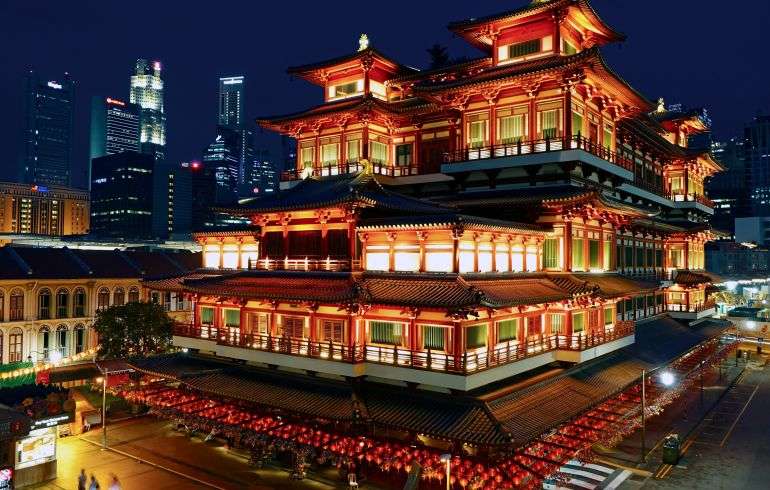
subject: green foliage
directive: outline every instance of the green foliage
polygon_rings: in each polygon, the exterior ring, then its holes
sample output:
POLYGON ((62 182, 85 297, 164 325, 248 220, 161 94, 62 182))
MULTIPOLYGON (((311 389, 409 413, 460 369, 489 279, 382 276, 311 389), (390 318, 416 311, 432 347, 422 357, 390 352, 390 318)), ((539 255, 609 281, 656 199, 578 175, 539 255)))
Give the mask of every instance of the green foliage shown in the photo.
POLYGON ((121 358, 146 355, 164 352, 169 348, 172 336, 173 326, 173 321, 160 305, 150 302, 132 302, 122 305, 117 305, 98 311, 93 327, 100 339, 99 356, 103 358, 121 358))

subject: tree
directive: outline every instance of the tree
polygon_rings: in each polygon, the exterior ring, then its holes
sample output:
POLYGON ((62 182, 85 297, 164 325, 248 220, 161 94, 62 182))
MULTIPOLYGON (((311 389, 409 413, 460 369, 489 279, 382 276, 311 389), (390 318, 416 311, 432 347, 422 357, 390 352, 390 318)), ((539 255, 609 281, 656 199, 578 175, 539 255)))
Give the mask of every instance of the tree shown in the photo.
POLYGON ((449 64, 450 58, 446 47, 436 43, 430 48, 426 50, 430 57, 430 64, 429 68, 432 69, 440 68, 449 64))
POLYGON ((131 302, 123 305, 115 305, 97 312, 96 319, 93 327, 99 336, 100 341, 99 352, 100 357, 109 358, 122 358, 134 356, 143 356, 166 351, 170 345, 173 329, 173 321, 159 304, 148 302, 131 302))

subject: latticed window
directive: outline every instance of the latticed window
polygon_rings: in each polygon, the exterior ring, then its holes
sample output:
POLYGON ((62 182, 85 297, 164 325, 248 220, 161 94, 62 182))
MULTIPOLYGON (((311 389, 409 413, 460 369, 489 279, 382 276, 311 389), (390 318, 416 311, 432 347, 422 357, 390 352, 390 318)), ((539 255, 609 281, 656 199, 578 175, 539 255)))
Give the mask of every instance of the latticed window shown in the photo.
POLYGON ((321 149, 322 163, 325 165, 337 164, 338 160, 338 145, 335 143, 323 145, 321 149))
POLYGON ((81 287, 75 290, 73 297, 73 316, 77 318, 86 316, 86 296, 85 292, 81 287))
POLYGON ((208 307, 200 306, 200 323, 204 325, 212 325, 214 318, 214 307, 208 307))
POLYGON ((346 144, 346 154, 347 162, 358 162, 360 159, 360 140, 349 140, 346 144))
POLYGON ((396 166, 410 166, 412 163, 412 157, 413 145, 410 143, 406 144, 397 145, 395 149, 396 155, 396 166))
POLYGON ((129 290, 128 297, 128 302, 139 302, 139 289, 134 287, 129 290))
POLYGON ((99 309, 104 309, 109 307, 110 301, 110 291, 106 288, 101 288, 98 293, 97 298, 97 305, 99 309))
POLYGON ((23 331, 19 328, 15 328, 10 331, 9 338, 9 363, 20 362, 22 361, 23 347, 23 331))
POLYGON ((550 326, 550 330, 551 334, 564 334, 564 316, 561 314, 549 314, 548 319, 550 326))
POLYGON ((497 322, 498 330, 498 340, 503 341, 514 340, 518 338, 518 331, 520 319, 516 318, 497 322))
POLYGON ((125 302, 125 290, 122 288, 116 288, 114 292, 114 297, 113 304, 116 305, 123 305, 125 302))
POLYGON ((51 319, 51 293, 48 289, 44 289, 39 292, 38 298, 38 319, 51 319))
POLYGON ((612 241, 604 241, 603 244, 604 266, 606 270, 610 268, 611 261, 612 245, 612 241))
POLYGON ((487 324, 478 324, 466 328, 466 349, 473 349, 483 347, 487 345, 487 340, 488 328, 487 324))
POLYGON ((85 327, 81 324, 76 325, 74 332, 75 342, 75 354, 78 354, 84 351, 85 341, 85 327))
POLYGON ((376 141, 370 141, 370 160, 374 163, 382 164, 386 164, 388 160, 387 154, 388 152, 388 146, 382 142, 376 141))
POLYGON ((67 290, 58 290, 56 296, 56 314, 57 318, 64 318, 68 317, 68 313, 69 293, 67 290))
POLYGON ((523 140, 526 133, 525 126, 525 115, 521 114, 499 118, 499 134, 500 142, 504 144, 514 144, 523 140))
POLYGON ((437 326, 423 326, 423 345, 424 349, 441 350, 445 350, 445 329, 437 326))
POLYGON ((291 316, 287 316, 283 315, 282 318, 282 334, 287 337, 302 338, 304 337, 304 327, 305 321, 304 317, 291 316))
POLYGON ((573 136, 584 135, 583 126, 584 117, 582 112, 582 108, 575 107, 572 111, 572 120, 571 122, 572 126, 571 130, 573 136))
POLYGON ((327 341, 331 341, 337 343, 342 343, 344 338, 344 322, 336 320, 323 320, 322 325, 322 332, 323 340, 327 341))
POLYGON ((395 345, 402 345, 402 324, 394 322, 373 321, 369 323, 370 333, 370 339, 372 343, 395 345))
POLYGON ((301 160, 303 168, 313 167, 315 159, 315 148, 311 146, 312 147, 306 147, 301 149, 301 160))
POLYGON ((541 51, 542 39, 536 39, 535 40, 527 41, 510 45, 508 47, 508 58, 511 59, 517 58, 537 53, 541 51))
POLYGON ((469 139, 468 143, 471 148, 477 148, 485 146, 487 129, 487 120, 479 120, 477 121, 471 121, 469 124, 469 139))
POLYGON ((18 321, 23 320, 24 314, 24 296, 22 291, 18 290, 15 290, 11 292, 9 308, 10 308, 9 315, 9 321, 18 321))
POLYGON ((552 109, 550 110, 545 110, 540 112, 541 134, 543 139, 553 139, 558 137, 559 117, 559 109, 552 109))

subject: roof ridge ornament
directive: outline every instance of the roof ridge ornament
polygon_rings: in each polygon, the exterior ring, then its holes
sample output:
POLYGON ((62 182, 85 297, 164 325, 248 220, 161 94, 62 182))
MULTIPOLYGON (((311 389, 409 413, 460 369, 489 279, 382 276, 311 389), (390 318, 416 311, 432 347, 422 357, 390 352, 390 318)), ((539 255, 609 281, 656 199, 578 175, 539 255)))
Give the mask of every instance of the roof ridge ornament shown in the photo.
POLYGON ((657 102, 657 106, 656 113, 660 114, 663 113, 667 112, 666 106, 665 105, 665 101, 663 97, 659 97, 657 102))
POLYGON ((366 33, 362 33, 359 38, 358 43, 359 44, 358 51, 359 52, 363 51, 369 48, 369 39, 367 34, 366 33))

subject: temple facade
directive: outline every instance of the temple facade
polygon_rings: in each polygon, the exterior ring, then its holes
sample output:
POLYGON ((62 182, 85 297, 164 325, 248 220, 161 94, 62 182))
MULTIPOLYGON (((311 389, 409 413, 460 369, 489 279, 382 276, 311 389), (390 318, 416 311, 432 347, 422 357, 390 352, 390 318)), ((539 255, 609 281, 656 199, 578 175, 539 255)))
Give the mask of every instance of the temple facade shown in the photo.
POLYGON ((297 165, 284 173, 281 192, 247 201, 224 212, 251 220, 248 229, 195 233, 203 249, 202 271, 143 283, 149 294, 172 294, 189 300, 190 311, 179 313, 173 344, 186 349, 250 363, 350 379, 362 378, 435 390, 472 391, 555 362, 578 364, 634 344, 636 331, 652 319, 666 315, 684 322, 698 322, 715 314, 708 296, 711 278, 704 270, 704 244, 719 234, 708 225, 714 206, 704 193, 704 180, 722 169, 707 151, 687 147, 688 137, 709 129, 698 111, 672 111, 643 97, 607 65, 599 49, 624 37, 602 21, 586 0, 549 0, 497 15, 450 23, 450 30, 480 50, 479 58, 420 72, 386 56, 362 37, 356 53, 288 70, 291 74, 323 88, 323 103, 300 113, 257 119, 261 126, 297 140, 297 165))

